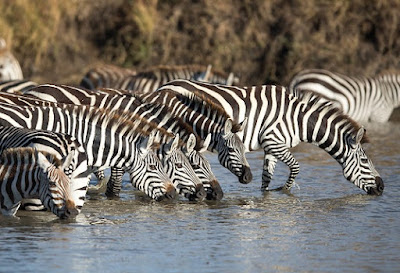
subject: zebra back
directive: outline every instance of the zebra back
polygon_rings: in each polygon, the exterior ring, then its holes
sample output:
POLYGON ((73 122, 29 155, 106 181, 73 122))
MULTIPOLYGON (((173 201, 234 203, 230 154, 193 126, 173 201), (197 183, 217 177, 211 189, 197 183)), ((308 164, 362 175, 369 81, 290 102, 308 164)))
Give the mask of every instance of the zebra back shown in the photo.
POLYGON ((136 71, 132 69, 124 68, 118 66, 107 64, 101 64, 103 65, 98 65, 88 71, 83 78, 79 86, 89 89, 94 90, 102 87, 117 88, 122 85, 124 80, 128 77, 136 74, 136 71))
POLYGON ((0 82, 0 91, 4 92, 13 93, 22 93, 25 91, 38 85, 37 83, 29 80, 9 80, 11 81, 6 81, 0 82))

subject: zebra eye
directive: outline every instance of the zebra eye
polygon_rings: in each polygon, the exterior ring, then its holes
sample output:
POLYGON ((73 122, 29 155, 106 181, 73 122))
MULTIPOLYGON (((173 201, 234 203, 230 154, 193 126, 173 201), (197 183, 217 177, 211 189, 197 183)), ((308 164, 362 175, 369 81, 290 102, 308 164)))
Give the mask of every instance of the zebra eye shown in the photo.
POLYGON ((50 181, 49 184, 50 187, 56 187, 56 183, 52 181, 50 181))
POLYGON ((230 153, 234 152, 234 149, 230 147, 229 146, 228 150, 230 153))
POLYGON ((200 168, 200 166, 198 165, 192 165, 192 168, 195 170, 200 168))
POLYGON ((149 169, 152 170, 156 170, 156 166, 154 165, 149 165, 149 169))
POLYGON ((174 165, 178 168, 182 168, 182 163, 177 163, 174 165))

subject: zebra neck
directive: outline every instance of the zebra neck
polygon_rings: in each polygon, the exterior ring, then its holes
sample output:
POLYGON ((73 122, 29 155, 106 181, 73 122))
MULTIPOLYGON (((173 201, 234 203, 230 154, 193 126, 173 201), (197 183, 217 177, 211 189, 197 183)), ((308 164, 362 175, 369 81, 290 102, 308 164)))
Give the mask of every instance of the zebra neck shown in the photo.
POLYGON ((332 156, 338 163, 342 164, 344 159, 343 159, 349 148, 347 139, 348 139, 350 135, 355 129, 353 122, 342 115, 334 108, 327 107, 316 110, 312 107, 302 115, 299 123, 300 127, 300 141, 307 142, 313 144, 324 150, 332 156))

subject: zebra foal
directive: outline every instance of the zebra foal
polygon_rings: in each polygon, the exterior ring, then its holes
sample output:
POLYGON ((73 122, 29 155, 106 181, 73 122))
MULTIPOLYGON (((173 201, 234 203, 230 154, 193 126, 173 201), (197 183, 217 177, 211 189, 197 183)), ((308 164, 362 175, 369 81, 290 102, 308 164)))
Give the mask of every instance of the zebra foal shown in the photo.
POLYGON ((34 198, 39 197, 44 206, 61 218, 67 218, 74 217, 79 213, 72 198, 72 192, 70 182, 68 178, 63 171, 61 162, 57 160, 55 156, 44 152, 40 152, 33 148, 11 148, 3 151, 0 156, 0 197, 1 211, 3 215, 14 216, 19 208, 23 198, 34 198))

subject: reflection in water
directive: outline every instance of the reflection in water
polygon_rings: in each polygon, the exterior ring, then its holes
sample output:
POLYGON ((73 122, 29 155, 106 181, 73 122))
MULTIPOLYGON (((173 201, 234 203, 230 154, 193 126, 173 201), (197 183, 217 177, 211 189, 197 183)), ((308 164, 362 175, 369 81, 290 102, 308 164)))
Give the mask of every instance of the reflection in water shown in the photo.
MULTIPOLYGON (((52 213, 40 212, 34 213, 19 211, 16 218, 0 217, 0 272, 22 271, 27 272, 38 272, 44 269, 55 272, 232 272, 396 272, 399 268, 400 238, 399 199, 400 195, 399 176, 400 148, 398 144, 400 124, 390 124, 388 129, 385 125, 366 127, 371 140, 367 152, 372 158, 385 183, 385 193, 381 196, 369 196, 343 178, 340 166, 325 152, 311 145, 302 145, 293 150, 300 164, 301 170, 296 182, 301 186, 289 194, 273 191, 265 193, 260 192, 261 180, 262 152, 252 153, 248 156, 254 175, 254 181, 246 185, 240 184, 230 172, 220 166, 214 155, 209 155, 214 170, 225 192, 224 199, 220 201, 189 202, 183 199, 174 201, 156 202, 135 190, 125 181, 120 200, 107 200, 103 195, 91 195, 82 212, 74 221, 58 220, 52 213)), ((271 187, 283 186, 288 174, 287 167, 279 163, 271 187)))

